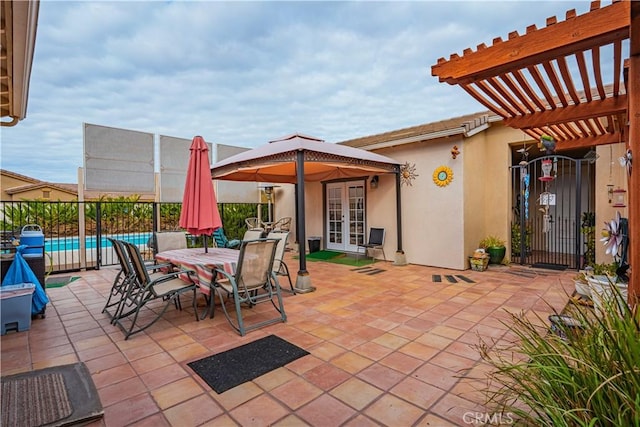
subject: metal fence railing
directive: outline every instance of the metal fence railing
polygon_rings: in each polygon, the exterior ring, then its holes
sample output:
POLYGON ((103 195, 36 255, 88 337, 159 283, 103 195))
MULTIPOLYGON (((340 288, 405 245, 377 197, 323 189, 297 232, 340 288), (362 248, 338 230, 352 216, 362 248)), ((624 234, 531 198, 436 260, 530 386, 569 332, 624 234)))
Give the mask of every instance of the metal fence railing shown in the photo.
MULTIPOLYGON (((118 261, 106 237, 116 237, 139 245, 143 254, 149 259, 153 256, 146 243, 154 231, 179 230, 181 203, 165 203, 122 200, 110 201, 56 201, 0 201, 0 234, 2 242, 2 255, 11 252, 12 241, 20 238, 23 229, 26 225, 35 224, 41 228, 44 240, 44 254, 47 273, 76 271, 84 269, 98 269, 102 266, 115 265, 118 261)), ((260 204, 252 203, 218 204, 226 235, 230 238, 242 238, 245 230, 244 218, 257 216, 260 204)), ((202 237, 190 239, 190 244, 197 245, 202 244, 202 237)))

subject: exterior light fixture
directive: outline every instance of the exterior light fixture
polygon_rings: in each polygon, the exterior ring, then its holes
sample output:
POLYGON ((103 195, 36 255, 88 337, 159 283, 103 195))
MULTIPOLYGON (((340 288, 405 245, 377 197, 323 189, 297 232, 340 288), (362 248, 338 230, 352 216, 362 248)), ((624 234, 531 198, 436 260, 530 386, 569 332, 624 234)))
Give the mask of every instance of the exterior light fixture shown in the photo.
POLYGON ((371 179, 370 183, 370 187, 371 189, 375 189, 378 188, 379 181, 379 177, 378 175, 374 175, 371 179))
POLYGON ((626 207, 626 190, 623 189, 618 187, 612 191, 613 195, 613 200, 614 202, 613 207, 626 207))

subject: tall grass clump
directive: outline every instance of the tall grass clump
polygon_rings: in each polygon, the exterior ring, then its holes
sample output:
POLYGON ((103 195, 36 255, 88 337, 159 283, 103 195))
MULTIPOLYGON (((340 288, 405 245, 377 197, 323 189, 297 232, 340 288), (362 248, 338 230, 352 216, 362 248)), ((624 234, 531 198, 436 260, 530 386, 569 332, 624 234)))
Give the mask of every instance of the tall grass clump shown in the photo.
POLYGON ((640 342, 639 311, 631 310, 625 305, 622 311, 616 301, 604 305, 601 316, 597 316, 588 307, 568 306, 570 316, 581 324, 582 328, 563 326, 559 329, 565 337, 550 332, 546 319, 534 318, 535 323, 521 314, 511 314, 511 321, 507 325, 515 338, 511 344, 492 348, 487 342, 481 342, 480 348, 483 358, 492 366, 486 391, 491 412, 497 414, 510 414, 518 425, 549 426, 605 426, 640 427, 640 342))

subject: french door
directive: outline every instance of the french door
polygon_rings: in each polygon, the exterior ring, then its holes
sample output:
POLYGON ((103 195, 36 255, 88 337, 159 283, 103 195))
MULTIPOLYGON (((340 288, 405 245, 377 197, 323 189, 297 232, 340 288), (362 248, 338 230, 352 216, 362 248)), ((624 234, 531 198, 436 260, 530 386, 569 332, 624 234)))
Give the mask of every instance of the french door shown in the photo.
POLYGON ((356 252, 359 244, 365 243, 365 181, 350 181, 348 182, 331 183, 326 185, 326 216, 327 220, 326 227, 326 249, 347 252, 356 252))

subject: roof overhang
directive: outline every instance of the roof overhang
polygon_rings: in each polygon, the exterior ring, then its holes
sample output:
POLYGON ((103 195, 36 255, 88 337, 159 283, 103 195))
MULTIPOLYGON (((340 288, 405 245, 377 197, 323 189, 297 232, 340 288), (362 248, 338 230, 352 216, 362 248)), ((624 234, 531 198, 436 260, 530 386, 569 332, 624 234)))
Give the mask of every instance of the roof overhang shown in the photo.
POLYGON ((475 51, 467 48, 461 57, 453 53, 448 61, 441 57, 432 68, 432 75, 439 77, 439 81, 458 85, 486 107, 503 117, 506 125, 522 130, 535 139, 545 134, 554 136, 559 150, 625 141, 628 102, 624 69, 623 44, 630 37, 630 2, 618 1, 601 8, 599 1, 593 1, 589 12, 577 16, 575 10, 567 11, 565 21, 560 22, 554 17, 548 18, 545 28, 539 29, 534 25, 528 27, 524 36, 512 31, 506 41, 496 37, 490 47, 480 44, 475 51), (609 81, 605 81, 602 64, 613 63, 609 81))
POLYGON ((13 126, 26 117, 30 78, 34 53, 39 7, 39 0, 23 1, 12 1, 2 0, 0 7, 1 21, 0 36, 1 49, 0 56, 0 111, 2 119, 1 126, 13 126))

